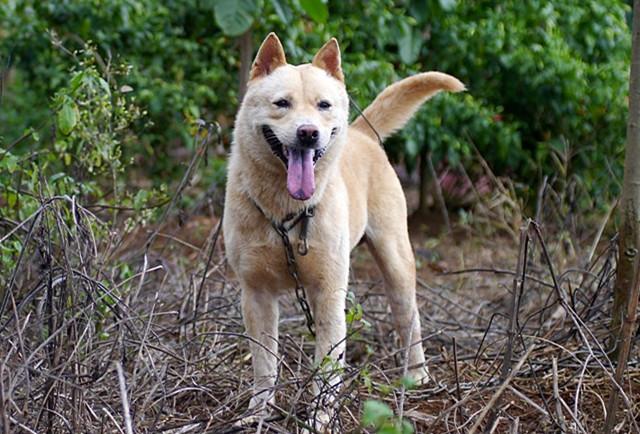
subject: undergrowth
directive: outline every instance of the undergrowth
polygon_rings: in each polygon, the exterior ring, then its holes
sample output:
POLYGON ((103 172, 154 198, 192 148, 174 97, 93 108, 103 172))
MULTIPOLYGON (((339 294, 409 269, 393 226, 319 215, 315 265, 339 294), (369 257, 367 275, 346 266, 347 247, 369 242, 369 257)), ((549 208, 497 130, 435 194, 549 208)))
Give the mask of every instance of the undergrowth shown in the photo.
MULTIPOLYGON (((124 157, 123 147, 137 139, 129 126, 146 116, 130 94, 126 67, 100 64, 91 46, 82 52, 72 53, 78 60, 66 84, 53 98, 49 123, 31 129, 0 150, 0 296, 0 421, 5 432, 95 433, 100 432, 190 433, 239 432, 234 423, 246 416, 251 392, 251 359, 240 315, 238 284, 226 268, 216 209, 211 203, 184 205, 182 193, 194 187, 208 147, 220 131, 203 121, 194 121, 194 150, 181 182, 156 190, 140 187, 128 177, 135 172, 135 162, 124 157), (14 152, 36 142, 38 152, 14 152)), ((379 277, 353 269, 348 308, 349 348, 331 427, 335 432, 595 432, 602 424, 613 368, 605 350, 612 280, 615 273, 615 243, 605 240, 607 222, 583 224, 571 203, 586 197, 567 176, 546 180, 539 189, 536 221, 528 220, 509 180, 493 176, 478 155, 492 185, 487 196, 478 197, 461 232, 483 231, 492 237, 477 237, 484 244, 494 243, 493 256, 443 275, 422 271, 417 291, 432 382, 421 387, 404 379, 403 348, 399 348, 379 277)), ((303 318, 291 297, 284 299, 276 403, 268 417, 245 429, 249 432, 299 432, 323 398, 312 396, 307 385, 323 378, 312 361, 313 343, 305 335, 303 318)), ((621 389, 623 402, 618 432, 637 432, 639 360, 635 353, 621 389)))

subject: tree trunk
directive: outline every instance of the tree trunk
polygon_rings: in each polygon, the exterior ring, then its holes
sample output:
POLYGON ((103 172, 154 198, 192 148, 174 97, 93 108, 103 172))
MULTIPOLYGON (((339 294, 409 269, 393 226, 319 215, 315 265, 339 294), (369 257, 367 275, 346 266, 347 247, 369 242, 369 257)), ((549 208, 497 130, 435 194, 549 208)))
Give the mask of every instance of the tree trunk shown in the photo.
POLYGON ((253 55, 252 31, 250 27, 246 32, 241 35, 239 39, 240 57, 239 85, 238 102, 241 103, 246 92, 253 55))
POLYGON ((434 188, 436 193, 435 197, 439 207, 442 214, 443 222, 447 233, 451 232, 451 228, 449 216, 441 185, 434 167, 432 157, 432 153, 429 151, 427 154, 427 159, 426 163, 430 173, 430 176, 433 181, 434 188))
POLYGON ((433 188, 434 194, 434 198, 441 212, 446 233, 451 232, 451 226, 447 208, 442 189, 438 179, 437 173, 433 164, 432 153, 427 146, 423 146, 420 156, 419 164, 418 168, 419 172, 419 201, 418 208, 414 214, 421 217, 428 215, 429 201, 430 192, 433 188))
POLYGON ((419 200, 418 207, 415 214, 422 215, 426 215, 428 211, 429 188, 431 181, 431 177, 427 161, 428 155, 428 147, 423 145, 423 146, 420 152, 420 158, 418 163, 419 185, 419 200))
POLYGON ((614 298, 610 328, 611 336, 611 347, 613 351, 613 358, 617 359, 619 350, 621 326, 626 307, 629 303, 634 274, 634 267, 638 253, 638 237, 640 230, 640 85, 640 0, 634 0, 633 8, 632 41, 632 59, 630 77, 629 100, 629 114, 627 128, 627 140, 625 152, 623 187, 619 210, 621 214, 621 224, 618 243, 618 257, 616 281, 614 287, 614 298))

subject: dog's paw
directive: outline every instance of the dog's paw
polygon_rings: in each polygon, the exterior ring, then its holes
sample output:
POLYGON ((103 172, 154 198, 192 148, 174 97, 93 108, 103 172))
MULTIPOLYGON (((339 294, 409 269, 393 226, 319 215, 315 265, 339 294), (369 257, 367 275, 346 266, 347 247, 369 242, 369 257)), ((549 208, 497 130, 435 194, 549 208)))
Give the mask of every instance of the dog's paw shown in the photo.
POLYGON ((331 419, 331 415, 327 412, 318 408, 313 414, 307 421, 307 426, 313 430, 305 428, 300 432, 304 434, 319 433, 331 433, 330 427, 331 419))
POLYGON ((244 428, 257 425, 271 414, 269 408, 269 404, 273 404, 274 400, 272 396, 265 400, 264 394, 260 394, 251 398, 248 409, 248 415, 235 422, 233 427, 244 428))
POLYGON ((268 413, 267 407, 275 403, 275 397, 272 392, 268 394, 264 392, 255 395, 251 398, 248 409, 253 413, 268 413))
POLYGON ((425 366, 416 368, 409 371, 410 378, 416 382, 416 385, 424 385, 428 384, 431 380, 431 376, 430 376, 428 368, 425 366))
POLYGON ((238 428, 248 428, 257 426, 267 415, 257 414, 251 414, 253 415, 246 416, 237 421, 233 425, 233 427, 238 428))

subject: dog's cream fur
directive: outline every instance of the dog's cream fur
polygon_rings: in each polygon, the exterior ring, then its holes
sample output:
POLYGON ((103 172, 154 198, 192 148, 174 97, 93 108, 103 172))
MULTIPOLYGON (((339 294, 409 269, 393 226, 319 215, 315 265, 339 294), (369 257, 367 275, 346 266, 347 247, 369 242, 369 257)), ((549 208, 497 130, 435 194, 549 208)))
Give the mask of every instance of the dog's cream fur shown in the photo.
MULTIPOLYGON (((350 251, 364 238, 382 272, 396 327, 403 346, 409 345, 408 358, 411 374, 420 382, 428 379, 421 341, 421 330, 415 295, 415 264, 408 234, 406 203, 400 183, 373 131, 361 116, 348 126, 349 107, 337 41, 333 38, 317 53, 312 63, 295 66, 287 64, 279 39, 272 33, 264 41, 254 62, 247 91, 236 119, 233 145, 229 162, 224 219, 224 232, 228 260, 242 286, 242 311, 247 332, 254 340, 250 345, 253 361, 255 393, 250 406, 263 405, 272 399, 277 370, 276 361, 278 334, 278 296, 293 293, 294 282, 287 270, 282 242, 268 220, 255 205, 259 206, 270 220, 281 221, 287 214, 297 213, 306 206, 316 205, 315 216, 310 220, 308 237, 309 253, 305 256, 296 255, 299 271, 314 315, 317 338, 315 356, 318 363, 328 356, 341 365, 345 352, 345 299, 348 283, 350 251), (295 200, 287 190, 287 169, 281 160, 273 154, 263 135, 262 126, 268 125, 284 146, 296 146, 296 130, 303 124, 316 126, 319 131, 319 146, 327 149, 315 166, 315 193, 306 201, 295 200), (282 109, 273 103, 285 98, 291 105, 282 109), (330 109, 319 110, 319 101, 330 102, 330 109)), ((363 113, 381 137, 385 138, 405 124, 422 103, 441 90, 456 92, 464 89, 462 83, 453 77, 439 72, 428 72, 412 76, 387 87, 363 113)), ((290 234, 292 240, 297 240, 299 227, 290 234)))

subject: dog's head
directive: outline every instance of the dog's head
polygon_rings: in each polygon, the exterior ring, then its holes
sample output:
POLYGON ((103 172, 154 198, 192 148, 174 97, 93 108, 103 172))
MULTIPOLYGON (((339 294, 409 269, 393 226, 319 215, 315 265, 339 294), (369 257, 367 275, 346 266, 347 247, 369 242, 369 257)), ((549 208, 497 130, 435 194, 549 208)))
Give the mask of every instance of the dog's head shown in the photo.
MULTIPOLYGON (((252 136, 243 141, 255 158, 280 166, 287 174, 287 189, 292 197, 299 200, 308 200, 316 189, 316 166, 321 164, 332 152, 332 146, 347 132, 348 102, 341 65, 340 51, 337 41, 333 38, 318 51, 311 64, 293 66, 287 63, 282 45, 275 34, 271 32, 262 44, 251 69, 247 92, 244 98, 239 120, 252 136)), ((235 127, 238 135, 239 125, 235 127)))

